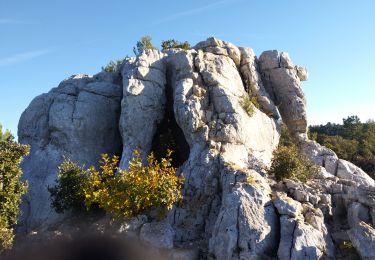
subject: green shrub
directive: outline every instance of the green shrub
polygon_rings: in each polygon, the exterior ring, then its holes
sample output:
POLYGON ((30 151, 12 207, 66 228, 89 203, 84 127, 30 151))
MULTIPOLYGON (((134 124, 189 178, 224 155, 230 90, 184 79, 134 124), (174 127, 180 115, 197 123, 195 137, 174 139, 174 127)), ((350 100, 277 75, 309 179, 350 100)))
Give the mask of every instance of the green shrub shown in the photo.
POLYGON ((281 123, 281 132, 280 136, 279 145, 286 146, 293 146, 294 144, 293 138, 291 136, 287 127, 284 123, 281 123))
POLYGON ((307 157, 299 153, 298 148, 294 145, 287 146, 281 145, 274 151, 272 162, 269 172, 269 174, 273 175, 277 181, 283 180, 288 178, 295 179, 305 182, 319 172, 319 167, 310 162, 307 157))
POLYGON ((79 212, 85 209, 84 198, 85 200, 85 195, 83 190, 88 174, 88 172, 69 159, 65 159, 59 167, 57 176, 56 185, 52 187, 47 187, 51 195, 52 202, 52 206, 57 213, 62 213, 67 210, 72 210, 76 212, 79 212))
POLYGON ((344 138, 340 136, 336 136, 318 135, 317 138, 318 142, 322 144, 328 148, 334 150, 338 157, 347 160, 352 160, 356 154, 356 152, 358 149, 359 144, 357 140, 349 140, 344 138))
POLYGON ((249 116, 253 116, 255 112, 255 108, 259 108, 259 105, 255 96, 244 95, 241 100, 240 103, 242 107, 247 113, 249 116))
POLYGON ((58 211, 70 209, 88 209, 93 206, 97 206, 114 217, 119 218, 129 218, 141 213, 146 213, 151 210, 155 210, 162 213, 171 208, 173 204, 179 201, 182 197, 181 189, 182 189, 183 178, 176 176, 176 170, 171 164, 171 151, 168 152, 166 158, 162 158, 159 162, 152 153, 148 157, 148 161, 147 166, 143 166, 140 153, 135 151, 128 170, 124 171, 118 169, 119 158, 116 155, 111 158, 106 154, 102 155, 101 165, 99 170, 92 166, 86 171, 70 161, 63 162, 59 169, 59 174, 56 186, 49 189, 53 198, 53 206, 58 211))
POLYGON ((153 44, 152 41, 152 37, 147 35, 142 37, 141 38, 137 43, 135 47, 133 49, 134 54, 137 56, 141 55, 142 54, 144 50, 149 49, 156 49, 153 44))
POLYGON ((121 69, 121 65, 123 64, 124 60, 128 58, 127 56, 125 59, 115 60, 117 61, 111 61, 104 67, 102 67, 102 71, 105 71, 111 73, 119 73, 121 69))
POLYGON ((186 41, 184 42, 180 42, 174 39, 170 39, 168 40, 162 41, 161 47, 162 45, 162 50, 175 49, 182 49, 187 50, 191 48, 190 43, 186 41))
POLYGON ((14 141, 14 137, 8 132, 3 133, 0 126, 0 252, 11 247, 14 237, 13 230, 13 226, 17 223, 17 219, 20 211, 20 206, 22 195, 26 193, 27 189, 27 183, 21 180, 22 172, 20 164, 24 156, 26 156, 29 152, 29 147, 18 143, 14 141))

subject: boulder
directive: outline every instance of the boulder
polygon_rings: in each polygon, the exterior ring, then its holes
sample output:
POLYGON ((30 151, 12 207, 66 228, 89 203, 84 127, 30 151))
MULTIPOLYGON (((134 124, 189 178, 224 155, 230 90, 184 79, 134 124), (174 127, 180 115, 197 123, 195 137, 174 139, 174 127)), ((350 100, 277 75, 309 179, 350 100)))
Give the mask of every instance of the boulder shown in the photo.
POLYGON ((348 223, 350 227, 354 227, 360 223, 362 221, 367 223, 371 223, 371 217, 369 213, 369 209, 361 204, 361 203, 356 202, 352 202, 348 207, 347 211, 348 219, 348 223))
POLYGON ((355 183, 362 184, 370 186, 375 186, 375 181, 370 177, 361 169, 353 164, 347 161, 340 159, 339 161, 338 159, 337 172, 337 176, 343 179, 346 179, 355 181, 355 183))
POLYGON ((276 193, 275 198, 274 200, 273 198, 273 203, 277 210, 280 215, 287 215, 293 217, 297 217, 302 211, 302 206, 299 202, 292 199, 285 194, 280 193, 276 193))
POLYGON ((122 96, 122 87, 114 83, 116 79, 111 75, 104 77, 102 73, 95 76, 75 75, 61 82, 58 87, 35 98, 21 116, 18 128, 18 135, 20 143, 32 145, 30 155, 23 160, 24 177, 29 183, 29 191, 25 197, 22 207, 23 213, 21 220, 23 227, 29 230, 42 226, 46 227, 60 219, 62 215, 57 215, 51 207, 50 195, 47 188, 55 184, 57 168, 65 156, 82 165, 97 165, 101 154, 106 153, 119 155, 121 151, 121 139, 118 124, 118 119, 120 115, 120 104, 122 96))
POLYGON ((165 222, 153 222, 151 223, 147 223, 143 225, 140 231, 140 240, 147 245, 153 247, 153 248, 164 249, 172 249, 173 247, 173 243, 174 231, 170 224, 165 222))
POLYGON ((276 50, 263 52, 260 56, 258 62, 263 83, 267 92, 271 94, 271 98, 278 108, 283 119, 292 135, 293 136, 307 133, 307 126, 306 103, 305 97, 301 87, 300 79, 289 57, 286 53, 280 53, 276 50))
POLYGON ((351 229, 349 230, 348 234, 353 244, 357 251, 360 255, 362 259, 370 260, 371 259, 375 259, 375 250, 374 252, 375 244, 375 229, 369 225, 363 222, 360 222, 360 223, 351 229))

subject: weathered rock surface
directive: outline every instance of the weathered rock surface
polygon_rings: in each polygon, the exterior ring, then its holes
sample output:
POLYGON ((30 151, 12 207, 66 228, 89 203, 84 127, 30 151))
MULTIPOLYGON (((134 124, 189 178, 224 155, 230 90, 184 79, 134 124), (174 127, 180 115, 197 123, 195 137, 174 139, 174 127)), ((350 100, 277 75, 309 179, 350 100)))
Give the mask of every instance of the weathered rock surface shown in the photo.
POLYGON ((348 233, 350 238, 353 243, 354 247, 356 248, 360 255, 362 259, 375 259, 375 250, 374 252, 375 244, 375 229, 369 225, 363 222, 361 222, 355 227, 351 229, 348 233))
POLYGON ((275 207, 280 215, 285 215, 293 217, 296 217, 301 214, 302 210, 302 206, 300 202, 292 199, 285 194, 280 193, 276 193, 275 199, 273 201, 275 207))
POLYGON ((164 54, 156 50, 148 50, 135 60, 130 59, 126 61, 121 72, 123 80, 123 96, 121 104, 120 127, 123 145, 123 149, 120 168, 126 169, 129 162, 133 155, 133 151, 138 149, 145 158, 151 147, 153 137, 155 133, 157 124, 162 120, 164 113, 164 107, 166 99, 165 93, 166 75, 166 67, 163 58, 164 54))
POLYGON ((46 227, 60 218, 51 208, 50 197, 47 187, 53 185, 56 178, 57 168, 62 161, 63 156, 71 158, 84 165, 96 165, 102 153, 117 154, 121 153, 121 139, 118 124, 118 119, 120 115, 120 103, 122 95, 122 88, 114 83, 115 79, 111 74, 101 73, 93 77, 85 75, 75 75, 61 82, 57 88, 52 89, 49 93, 41 95, 35 98, 21 116, 18 134, 20 143, 31 144, 31 154, 23 161, 24 177, 29 183, 29 191, 23 203, 23 218, 26 222, 22 224, 29 229, 33 229, 42 225, 46 227))
POLYGON ((166 250, 172 259, 195 259, 199 257, 215 259, 304 259, 335 258, 342 242, 351 240, 361 257, 371 257, 368 249, 374 242, 370 235, 362 239, 359 230, 364 229, 371 233, 375 220, 375 182, 362 170, 350 163, 338 158, 334 152, 307 139, 306 101, 301 86, 301 81, 307 80, 308 74, 305 68, 294 65, 287 52, 265 51, 258 59, 250 48, 243 48, 211 37, 189 50, 147 50, 137 57, 124 60, 118 73, 111 74, 102 72, 93 77, 80 75, 69 78, 48 93, 35 98, 21 117, 18 134, 21 142, 31 144, 31 154, 23 164, 25 178, 29 180, 30 191, 25 201, 24 226, 29 228, 48 227, 60 218, 51 211, 47 186, 54 182, 58 165, 64 154, 85 165, 97 164, 100 153, 122 154, 120 168, 126 169, 135 149, 139 150, 144 157, 151 151, 162 123, 173 121, 181 134, 174 137, 190 147, 181 152, 188 155, 178 168, 178 174, 184 176, 183 201, 172 209, 161 223, 141 215, 118 228, 119 232, 159 249, 166 250), (291 180, 276 183, 266 175, 266 168, 271 164, 272 152, 278 146, 281 116, 301 151, 313 162, 321 167, 321 173, 307 183, 291 180), (260 107, 254 107, 254 113, 249 115, 241 105, 246 94, 256 99, 260 107))
POLYGON ((170 224, 166 222, 157 222, 155 223, 147 223, 143 225, 140 231, 140 240, 146 244, 156 248, 167 249, 172 249, 173 245, 174 231, 170 224))
POLYGON ((306 76, 301 76, 302 74, 293 64, 290 59, 288 54, 283 52, 279 53, 277 50, 263 52, 260 56, 258 62, 265 88, 270 95, 275 104, 277 105, 283 119, 292 135, 296 135, 307 132, 306 100, 302 90, 300 81, 306 79, 306 76))

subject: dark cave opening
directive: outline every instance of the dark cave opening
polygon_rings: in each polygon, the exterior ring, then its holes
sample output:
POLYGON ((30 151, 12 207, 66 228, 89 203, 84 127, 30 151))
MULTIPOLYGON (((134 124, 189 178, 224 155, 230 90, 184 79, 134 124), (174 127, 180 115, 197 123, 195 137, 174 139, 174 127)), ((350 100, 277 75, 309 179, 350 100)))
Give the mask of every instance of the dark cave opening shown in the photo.
MULTIPOLYGON (((172 157, 172 165, 177 168, 183 164, 188 158, 190 153, 190 148, 185 138, 184 134, 182 130, 178 125, 175 118, 173 106, 174 102, 173 97, 173 90, 171 84, 167 82, 166 89, 166 100, 164 116, 161 122, 157 125, 157 129, 155 134, 153 138, 151 151, 153 152, 158 160, 165 157, 168 149, 173 150, 172 157)), ((170 79, 169 74, 170 74, 167 70, 167 79, 170 79)))

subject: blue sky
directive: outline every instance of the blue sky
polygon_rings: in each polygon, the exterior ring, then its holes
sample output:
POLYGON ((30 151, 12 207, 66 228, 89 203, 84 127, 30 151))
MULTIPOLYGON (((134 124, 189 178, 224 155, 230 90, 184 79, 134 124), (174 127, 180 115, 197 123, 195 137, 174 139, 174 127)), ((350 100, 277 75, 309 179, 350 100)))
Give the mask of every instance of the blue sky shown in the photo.
POLYGON ((183 41, 187 40, 194 44, 210 36, 214 36, 241 46, 252 47, 258 56, 264 50, 275 49, 288 52, 294 63, 308 68, 311 77, 302 85, 307 96, 309 124, 340 122, 343 117, 356 114, 364 121, 375 117, 375 1, 371 0, 348 1, 344 0, 202 0, 180 1, 173 0, 154 1, 144 0, 130 1, 122 0, 114 1, 82 0, 35 0, 31 1, 9 0, 0 0, 0 123, 16 134, 19 116, 35 96, 47 92, 65 78, 78 73, 95 74, 111 59, 117 59, 132 54, 133 46, 142 35, 152 35, 155 45, 160 45, 162 40, 172 38, 183 41))

